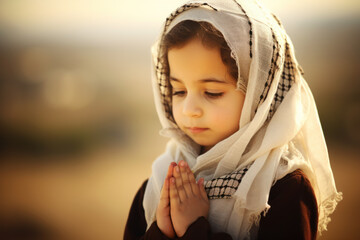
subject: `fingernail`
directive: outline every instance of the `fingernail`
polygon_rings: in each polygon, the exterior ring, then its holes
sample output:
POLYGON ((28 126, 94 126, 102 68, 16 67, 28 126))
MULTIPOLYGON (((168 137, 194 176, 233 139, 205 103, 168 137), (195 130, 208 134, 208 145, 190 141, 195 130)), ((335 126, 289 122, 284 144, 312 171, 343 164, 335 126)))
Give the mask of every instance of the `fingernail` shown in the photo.
POLYGON ((182 160, 180 164, 182 167, 186 167, 187 166, 187 162, 183 160, 183 162, 182 160))
POLYGON ((173 166, 176 166, 177 164, 175 162, 171 162, 172 167, 173 166))
POLYGON ((177 165, 175 168, 176 172, 179 172, 179 167, 177 165))
POLYGON ((175 179, 173 178, 171 178, 171 183, 175 184, 173 183, 175 183, 175 179))

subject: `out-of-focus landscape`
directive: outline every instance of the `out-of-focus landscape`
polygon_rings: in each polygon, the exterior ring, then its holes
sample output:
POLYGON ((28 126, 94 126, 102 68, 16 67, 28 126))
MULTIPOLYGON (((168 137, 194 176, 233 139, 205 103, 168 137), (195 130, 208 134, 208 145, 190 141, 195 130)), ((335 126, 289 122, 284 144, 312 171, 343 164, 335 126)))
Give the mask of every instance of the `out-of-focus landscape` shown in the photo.
MULTIPOLYGON (((150 81, 151 69, 150 47, 157 37, 164 19, 182 1, 129 1, 11 0, 1 0, 0 5, 0 239, 21 239, 122 239, 128 212, 134 195, 144 180, 150 176, 152 161, 164 150, 167 139, 159 136, 160 125, 154 107, 150 81)), ((313 91, 327 141, 330 158, 338 190, 344 193, 344 198, 333 215, 327 231, 319 239, 360 239, 359 225, 360 201, 359 173, 360 165, 360 2, 351 0, 339 1, 295 1, 268 0, 263 3, 278 14, 295 46, 297 58, 305 72, 305 77, 313 91)))

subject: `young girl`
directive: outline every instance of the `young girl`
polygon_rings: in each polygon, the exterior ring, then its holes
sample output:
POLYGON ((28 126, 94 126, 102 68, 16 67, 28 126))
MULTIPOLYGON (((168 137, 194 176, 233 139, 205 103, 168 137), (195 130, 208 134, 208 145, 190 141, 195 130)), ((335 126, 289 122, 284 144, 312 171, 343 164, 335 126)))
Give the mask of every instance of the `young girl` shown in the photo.
POLYGON ((211 0, 205 1, 191 1, 179 8, 167 18, 162 35, 153 48, 154 64, 154 91, 157 110, 163 127, 161 134, 170 138, 165 151, 153 164, 151 177, 142 185, 132 204, 125 231, 124 239, 315 239, 318 232, 325 230, 332 213, 341 197, 336 188, 321 127, 312 95, 294 55, 294 47, 277 17, 266 10, 255 1, 211 0))

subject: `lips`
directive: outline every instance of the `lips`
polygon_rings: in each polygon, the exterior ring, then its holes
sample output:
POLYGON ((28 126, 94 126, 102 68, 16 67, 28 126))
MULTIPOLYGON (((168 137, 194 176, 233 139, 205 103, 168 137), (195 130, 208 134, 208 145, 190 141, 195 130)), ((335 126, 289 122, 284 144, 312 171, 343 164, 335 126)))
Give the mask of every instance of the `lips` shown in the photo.
POLYGON ((207 128, 193 127, 187 127, 188 131, 190 131, 190 132, 195 134, 196 133, 201 133, 209 129, 207 128))

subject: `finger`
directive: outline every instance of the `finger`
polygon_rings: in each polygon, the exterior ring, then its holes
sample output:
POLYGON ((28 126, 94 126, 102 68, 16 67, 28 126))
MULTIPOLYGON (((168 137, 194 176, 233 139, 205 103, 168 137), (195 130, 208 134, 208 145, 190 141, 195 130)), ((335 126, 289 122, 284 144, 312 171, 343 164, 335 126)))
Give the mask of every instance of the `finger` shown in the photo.
POLYGON ((206 192, 205 189, 204 184, 204 180, 205 179, 201 178, 198 183, 200 192, 201 195, 204 200, 208 201, 208 197, 206 192))
POLYGON ((170 197, 170 206, 173 207, 178 207, 180 205, 180 201, 179 197, 175 183, 175 178, 173 177, 170 178, 170 182, 169 186, 170 185, 169 189, 170 197))
POLYGON ((173 176, 173 169, 177 164, 175 162, 171 162, 169 166, 168 171, 166 177, 167 178, 169 178, 173 176))
POLYGON ((172 176, 173 169, 176 164, 175 162, 172 162, 169 166, 166 178, 165 178, 163 187, 162 188, 160 195, 160 200, 166 200, 166 201, 168 205, 169 191, 169 180, 172 176))
POLYGON ((162 207, 165 207, 169 205, 169 180, 170 179, 166 178, 160 194, 160 203, 162 207))
POLYGON ((200 194, 199 188, 197 184, 196 185, 196 180, 194 175, 189 166, 188 165, 187 170, 188 177, 190 184, 190 185, 192 189, 193 194, 197 196, 200 194))
POLYGON ((187 196, 183 185, 179 166, 176 166, 174 169, 173 174, 175 178, 175 183, 180 200, 182 202, 186 200, 187 196))
POLYGON ((192 196, 193 194, 192 189, 190 183, 190 182, 187 171, 187 163, 184 161, 180 161, 179 166, 180 164, 180 173, 183 185, 184 188, 187 196, 192 196))

